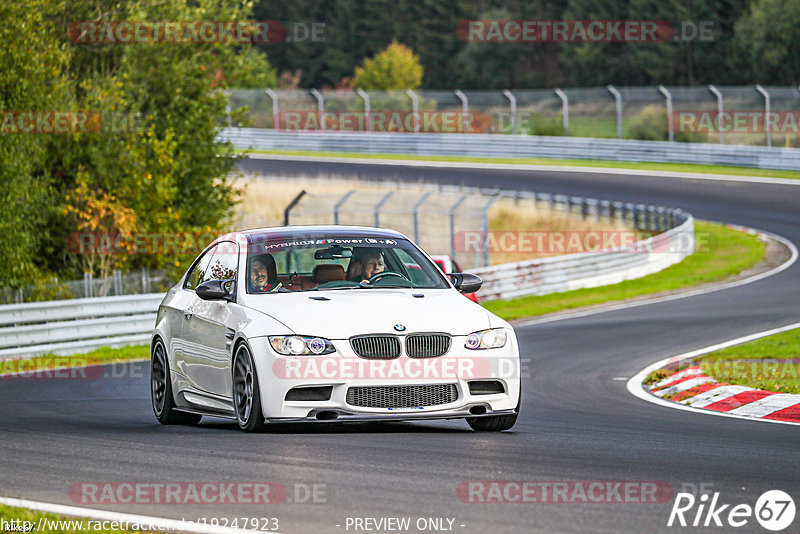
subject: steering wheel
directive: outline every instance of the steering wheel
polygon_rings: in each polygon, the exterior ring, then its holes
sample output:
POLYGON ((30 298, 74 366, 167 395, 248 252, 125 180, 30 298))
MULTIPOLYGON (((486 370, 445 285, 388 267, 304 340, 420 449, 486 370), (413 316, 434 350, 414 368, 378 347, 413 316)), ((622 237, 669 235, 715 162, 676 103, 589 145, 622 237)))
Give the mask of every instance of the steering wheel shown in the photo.
POLYGON ((410 282, 410 280, 405 276, 399 273, 391 271, 384 271, 375 274, 368 278, 366 283, 372 284, 378 280, 384 277, 389 276, 393 276, 398 277, 406 281, 410 282))

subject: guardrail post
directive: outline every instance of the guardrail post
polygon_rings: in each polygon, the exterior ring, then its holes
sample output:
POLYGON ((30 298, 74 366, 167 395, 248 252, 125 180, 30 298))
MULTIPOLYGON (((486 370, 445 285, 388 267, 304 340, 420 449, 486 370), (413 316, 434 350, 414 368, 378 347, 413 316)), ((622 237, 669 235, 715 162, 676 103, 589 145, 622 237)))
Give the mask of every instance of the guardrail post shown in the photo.
POLYGON ((149 272, 146 267, 141 270, 142 290, 143 294, 150 293, 150 283, 149 272))
POLYGON ((380 215, 380 211, 382 207, 391 197, 394 193, 394 191, 390 191, 383 197, 380 200, 375 206, 374 211, 374 217, 375 227, 379 227, 380 215))
POLYGON ((555 88, 555 94, 562 100, 562 122, 564 130, 564 135, 567 136, 569 135, 569 105, 568 98, 565 92, 559 88, 555 88))
POLYGON ((325 110, 324 103, 324 98, 322 94, 315 88, 310 90, 310 93, 314 96, 317 101, 318 110, 319 118, 320 130, 325 130, 324 117, 325 110))
POLYGON ((719 143, 724 145, 724 129, 723 110, 723 97, 720 91, 713 85, 709 84, 708 87, 710 91, 714 94, 717 100, 717 125, 719 129, 719 143))
POLYGON ((417 95, 410 89, 406 89, 406 95, 410 98, 412 105, 412 111, 414 119, 414 132, 417 133, 419 132, 421 119, 419 115, 419 104, 417 95))
POLYGON ((468 102, 468 98, 463 92, 459 90, 455 90, 454 93, 462 102, 462 121, 463 133, 469 133, 470 129, 470 120, 468 102))
POLYGON ((509 100, 511 119, 512 134, 517 134, 517 104, 515 96, 508 89, 503 90, 503 95, 509 100))
POLYGON ((272 103, 273 129, 276 130, 278 129, 279 107, 278 97, 276 92, 272 88, 268 88, 264 90, 271 99, 272 103))
POLYGON ((451 254, 451 258, 456 259, 455 241, 454 237, 455 233, 455 212, 458 208, 469 196, 463 193, 458 200, 454 203, 449 211, 450 232, 451 254))
POLYGON ((428 191, 414 204, 413 209, 413 216, 414 238, 415 242, 419 243, 420 238, 419 237, 418 214, 421 207, 424 203, 433 193, 433 191, 428 191))
POLYGON ((355 190, 350 190, 341 197, 334 206, 333 209, 334 220, 334 224, 339 224, 339 211, 341 207, 347 200, 351 195, 355 193, 355 190))
POLYGON ((86 272, 84 275, 84 298, 91 298, 93 293, 92 288, 92 277, 91 273, 86 272))
POLYGON ((622 98, 620 93, 614 86, 609 84, 607 87, 608 91, 613 95, 615 99, 616 115, 617 131, 617 135, 618 139, 623 139, 623 129, 622 106, 622 98))
POLYGON ((659 85, 658 90, 665 96, 667 113, 668 135, 668 139, 670 142, 674 142, 674 125, 673 108, 672 95, 663 85, 659 85))
POLYGON ((765 117, 764 121, 766 133, 767 146, 770 147, 772 146, 772 139, 770 127, 770 123, 769 118, 771 105, 769 92, 765 89, 759 84, 756 84, 756 90, 760 92, 764 96, 765 104, 765 117))
POLYGON ((356 92, 362 99, 364 103, 364 108, 366 119, 366 131, 372 131, 371 119, 370 112, 371 114, 370 100, 369 95, 365 91, 361 89, 357 89, 356 92))

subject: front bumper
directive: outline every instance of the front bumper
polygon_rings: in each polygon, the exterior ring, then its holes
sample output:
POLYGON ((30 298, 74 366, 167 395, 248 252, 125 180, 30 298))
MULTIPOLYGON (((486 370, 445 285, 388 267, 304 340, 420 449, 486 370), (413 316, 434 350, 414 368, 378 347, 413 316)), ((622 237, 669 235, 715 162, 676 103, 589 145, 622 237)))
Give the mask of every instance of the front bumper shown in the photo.
POLYGON ((477 351, 463 349, 463 340, 454 338, 453 349, 444 357, 428 359, 424 362, 403 355, 393 360, 384 361, 386 374, 382 376, 371 375, 363 369, 376 362, 357 357, 347 344, 334 341, 338 352, 326 357, 286 357, 278 355, 271 349, 265 337, 250 339, 251 347, 257 366, 264 417, 267 422, 384 421, 451 419, 513 414, 517 412, 520 395, 520 379, 521 369, 516 338, 511 330, 508 343, 502 348, 477 351), (396 408, 350 405, 346 397, 350 387, 415 386, 453 384, 458 393, 451 401, 440 404, 396 408), (398 376, 390 371, 397 368, 417 370, 435 360, 446 365, 446 358, 452 365, 448 368, 457 370, 456 375, 420 376, 398 376), (328 400, 303 401, 286 400, 286 393, 294 388, 315 387, 330 386, 332 391, 328 400), (474 380, 496 380, 503 384, 503 393, 479 394, 470 392, 470 383, 474 380), (287 374, 287 361, 325 362, 325 359, 338 360, 302 369, 310 372, 287 374), (471 369, 476 374, 465 376, 460 373, 465 369, 471 369), (470 365, 462 367, 465 359, 470 365), (344 370, 349 376, 340 376, 344 370))
POLYGON ((440 413, 415 413, 410 412, 381 414, 352 412, 339 409, 312 409, 306 417, 284 418, 266 418, 266 423, 273 423, 348 422, 409 421, 424 420, 460 419, 470 417, 483 417, 503 415, 512 415, 517 413, 517 409, 492 411, 485 403, 473 403, 457 410, 450 410, 440 413), (474 413, 470 410, 476 407, 487 409, 482 413, 474 413), (329 417, 328 414, 335 414, 337 417, 329 417))

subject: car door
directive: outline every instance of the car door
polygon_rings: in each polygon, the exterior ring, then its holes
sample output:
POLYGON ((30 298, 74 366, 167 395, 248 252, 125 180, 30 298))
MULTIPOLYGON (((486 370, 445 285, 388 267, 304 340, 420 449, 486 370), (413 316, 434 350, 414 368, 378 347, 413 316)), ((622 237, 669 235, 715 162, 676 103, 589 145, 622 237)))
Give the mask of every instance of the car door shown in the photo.
POLYGON ((173 301, 175 309, 172 315, 174 319, 171 323, 171 346, 174 359, 174 365, 173 370, 182 376, 179 382, 179 391, 186 387, 188 378, 186 350, 183 334, 183 328, 187 314, 191 315, 191 309, 197 300, 195 289, 203 279, 213 256, 216 247, 212 247, 198 257, 188 272, 183 285, 177 292, 173 301))
MULTIPOLYGON (((182 334, 184 349, 184 364, 189 382, 193 388, 215 400, 229 399, 231 395, 231 360, 230 347, 235 331, 229 327, 235 305, 226 300, 217 300, 207 301, 199 298, 195 293, 184 315, 182 334)), ((222 242, 214 247, 213 253, 198 283, 210 280, 235 280, 237 272, 238 258, 238 244, 231 242, 222 242)))

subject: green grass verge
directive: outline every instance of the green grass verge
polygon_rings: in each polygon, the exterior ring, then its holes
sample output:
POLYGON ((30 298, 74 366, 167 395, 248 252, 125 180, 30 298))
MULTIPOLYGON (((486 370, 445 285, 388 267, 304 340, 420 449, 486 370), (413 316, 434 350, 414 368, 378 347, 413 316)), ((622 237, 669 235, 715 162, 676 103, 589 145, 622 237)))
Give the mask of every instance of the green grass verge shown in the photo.
POLYGON ((109 527, 116 526, 108 522, 103 525, 100 521, 70 517, 38 512, 22 508, 0 505, 0 518, 7 523, 16 522, 22 522, 27 531, 39 534, 65 534, 77 532, 86 532, 110 534, 119 533, 127 533, 132 534, 148 531, 138 530, 123 530, 119 528, 93 528, 105 526, 109 527), (44 519, 41 526, 39 530, 40 522, 44 519))
POLYGON ((299 151, 238 150, 241 154, 252 153, 329 157, 373 159, 393 159, 453 162, 502 163, 529 165, 575 166, 640 170, 720 174, 777 178, 800 179, 800 172, 771 169, 760 169, 713 165, 702 165, 675 163, 667 163, 645 162, 638 163, 594 160, 576 160, 520 158, 460 157, 393 154, 368 154, 344 152, 299 151))
POLYGON ((486 308, 507 320, 511 320, 597 304, 619 301, 644 295, 694 286, 710 282, 718 282, 749 268, 765 258, 766 245, 756 237, 718 224, 696 220, 697 250, 681 262, 659 272, 640 278, 612 285, 545 295, 524 297, 506 301, 492 301, 484 303, 486 308))
POLYGON ((702 357, 697 360, 704 372, 719 381, 737 385, 742 385, 775 392, 800 394, 800 329, 792 330, 714 352, 702 357), (781 361, 763 361, 773 359, 781 361))
POLYGON ((85 353, 62 356, 48 354, 25 360, 9 359, 0 359, 0 375, 19 372, 32 373, 71 367, 79 367, 93 365, 140 360, 145 360, 149 358, 149 345, 138 345, 118 348, 104 347, 85 353))

